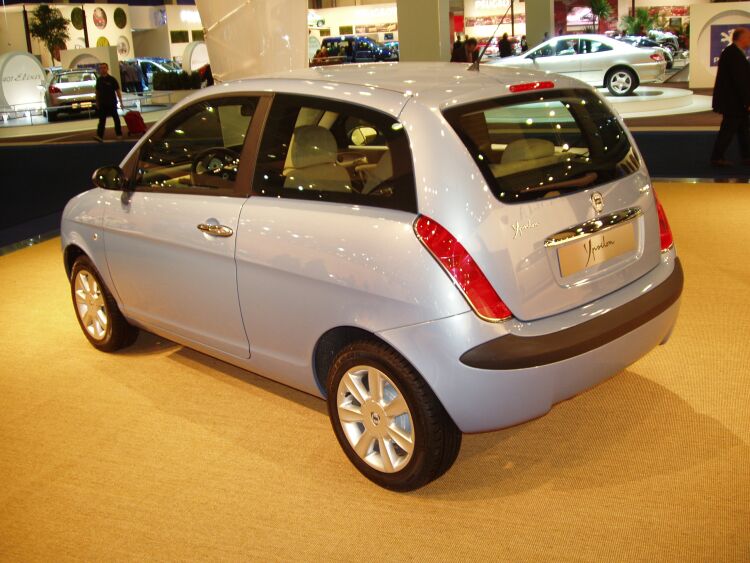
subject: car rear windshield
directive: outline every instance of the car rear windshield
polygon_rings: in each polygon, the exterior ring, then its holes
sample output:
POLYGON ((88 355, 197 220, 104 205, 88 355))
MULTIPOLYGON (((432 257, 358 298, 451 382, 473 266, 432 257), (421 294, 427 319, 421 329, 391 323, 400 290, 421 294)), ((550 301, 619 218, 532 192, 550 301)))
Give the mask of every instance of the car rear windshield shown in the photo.
POLYGON ((639 168, 638 158, 617 118, 594 92, 583 90, 557 90, 488 100, 469 105, 450 108, 443 112, 446 118, 459 135, 484 175, 495 196, 506 204, 560 196, 613 181, 633 173, 639 168))

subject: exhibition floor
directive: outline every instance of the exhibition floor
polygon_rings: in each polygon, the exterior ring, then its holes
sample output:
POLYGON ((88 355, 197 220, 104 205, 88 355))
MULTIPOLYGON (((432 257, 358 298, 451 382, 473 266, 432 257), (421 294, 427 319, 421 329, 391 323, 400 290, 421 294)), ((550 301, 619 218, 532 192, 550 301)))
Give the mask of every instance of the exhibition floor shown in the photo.
POLYGON ((0 258, 2 364, 0 372, 0 556, 5 560, 198 560, 436 560, 603 561, 614 560, 747 561, 750 554, 750 299, 750 251, 744 243, 750 204, 749 184, 656 184, 668 214, 686 275, 681 317, 670 342, 597 388, 556 406, 546 417, 506 430, 466 437, 453 470, 426 488, 407 494, 390 493, 367 482, 345 459, 331 431, 324 402, 145 333, 124 353, 106 354, 95 351, 80 333, 71 305, 57 238, 0 258))

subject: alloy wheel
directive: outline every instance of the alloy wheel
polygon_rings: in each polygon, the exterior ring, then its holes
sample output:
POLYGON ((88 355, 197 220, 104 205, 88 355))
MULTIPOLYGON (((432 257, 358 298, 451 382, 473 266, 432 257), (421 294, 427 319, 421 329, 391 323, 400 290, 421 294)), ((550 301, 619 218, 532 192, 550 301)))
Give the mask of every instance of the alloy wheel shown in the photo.
POLYGON ((360 365, 349 369, 339 381, 336 404, 339 422, 349 443, 356 454, 372 468, 385 473, 395 473, 406 467, 413 454, 415 436, 412 415, 402 393, 390 378, 383 372, 371 366, 360 365))
POLYGON ((632 78, 629 73, 622 71, 618 71, 613 74, 610 79, 610 84, 612 89, 618 94, 624 94, 631 90, 632 84, 632 78))
POLYGON ((94 340, 101 341, 106 337, 108 322, 108 314, 102 289, 94 275, 82 268, 76 275, 74 285, 74 293, 77 313, 85 330, 94 340))

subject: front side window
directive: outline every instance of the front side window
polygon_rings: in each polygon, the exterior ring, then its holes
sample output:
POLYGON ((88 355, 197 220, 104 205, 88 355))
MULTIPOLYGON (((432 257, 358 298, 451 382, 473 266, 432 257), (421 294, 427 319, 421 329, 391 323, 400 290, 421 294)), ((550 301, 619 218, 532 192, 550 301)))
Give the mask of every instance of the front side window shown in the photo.
POLYGON ((257 195, 365 205, 416 212, 416 196, 411 156, 408 139, 402 125, 390 116, 359 106, 329 100, 287 95, 276 95, 266 124, 255 171, 253 193, 257 195))
POLYGON ((445 111, 445 116, 460 136, 482 171, 496 197, 507 204, 564 195, 610 182, 635 172, 639 167, 639 161, 620 123, 598 96, 590 91, 565 90, 552 92, 542 96, 535 94, 486 101, 445 111))
POLYGON ((190 192, 198 188, 211 188, 222 193, 233 191, 245 137, 257 105, 256 98, 239 98, 235 99, 206 100, 197 103, 176 115, 146 140, 140 153, 135 184, 153 189, 190 192))
POLYGON ((546 43, 533 50, 529 52, 528 57, 533 58, 547 57, 555 55, 555 50, 551 44, 546 43))

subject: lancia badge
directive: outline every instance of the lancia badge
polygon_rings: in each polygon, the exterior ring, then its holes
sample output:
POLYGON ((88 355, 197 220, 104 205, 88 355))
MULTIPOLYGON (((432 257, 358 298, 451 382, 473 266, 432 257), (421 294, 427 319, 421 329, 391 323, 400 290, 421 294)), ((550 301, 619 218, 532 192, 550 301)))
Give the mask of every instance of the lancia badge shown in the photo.
POLYGON ((591 202, 594 209, 597 214, 603 210, 604 206, 603 195, 599 192, 594 192, 591 196, 591 202))

